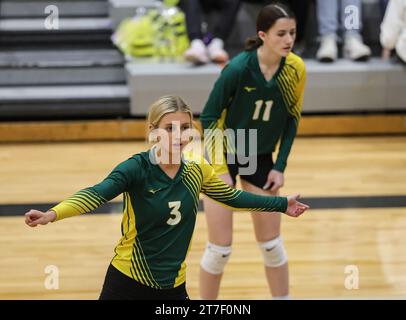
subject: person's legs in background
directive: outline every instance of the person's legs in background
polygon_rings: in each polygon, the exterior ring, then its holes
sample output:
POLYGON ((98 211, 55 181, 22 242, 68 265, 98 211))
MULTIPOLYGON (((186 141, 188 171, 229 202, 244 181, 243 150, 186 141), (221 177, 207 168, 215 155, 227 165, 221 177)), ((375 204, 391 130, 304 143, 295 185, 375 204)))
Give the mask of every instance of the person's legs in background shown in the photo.
POLYGON ((337 33, 339 25, 338 20, 338 0, 316 0, 316 11, 318 23, 318 27, 320 38, 320 46, 316 54, 317 59, 322 62, 333 62, 337 59, 338 55, 337 38, 337 33))
POLYGON ((209 0, 210 4, 215 7, 220 11, 220 19, 216 23, 214 27, 213 34, 214 37, 208 46, 208 51, 209 57, 213 62, 218 63, 224 63, 228 61, 229 57, 228 53, 224 49, 224 43, 228 38, 231 33, 235 23, 236 17, 237 17, 241 2, 240 0, 209 0))
POLYGON ((203 41, 203 36, 201 31, 202 21, 202 16, 203 12, 200 0, 182 0, 179 4, 180 8, 184 11, 186 18, 186 22, 188 35, 191 42, 190 48, 185 52, 185 59, 195 64, 204 64, 209 62, 209 59, 206 47, 203 41))
POLYGON ((344 57, 357 61, 366 61, 371 55, 371 51, 369 47, 364 44, 361 33, 362 27, 362 5, 361 0, 341 0, 341 24, 344 31, 344 57))
POLYGON ((191 42, 191 46, 185 53, 185 59, 196 64, 204 64, 209 62, 210 60, 217 63, 224 63, 229 60, 229 56, 224 49, 224 43, 230 34, 234 25, 237 14, 240 7, 240 0, 182 0, 180 3, 180 7, 185 13, 189 38, 191 42), (202 29, 202 17, 204 12, 209 12, 213 10, 220 10, 220 19, 213 28, 214 36, 207 48, 206 47, 203 38, 202 29))

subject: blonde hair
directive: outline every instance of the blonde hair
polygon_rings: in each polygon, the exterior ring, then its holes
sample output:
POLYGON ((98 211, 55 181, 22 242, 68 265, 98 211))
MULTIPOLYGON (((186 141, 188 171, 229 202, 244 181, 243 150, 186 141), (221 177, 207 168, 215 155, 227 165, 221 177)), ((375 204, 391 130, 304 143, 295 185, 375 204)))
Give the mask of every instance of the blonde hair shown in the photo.
POLYGON ((172 95, 167 95, 160 98, 151 105, 149 109, 148 118, 148 122, 152 127, 157 128, 163 116, 170 113, 179 112, 185 112, 190 115, 191 123, 193 122, 193 113, 191 109, 180 97, 172 95))

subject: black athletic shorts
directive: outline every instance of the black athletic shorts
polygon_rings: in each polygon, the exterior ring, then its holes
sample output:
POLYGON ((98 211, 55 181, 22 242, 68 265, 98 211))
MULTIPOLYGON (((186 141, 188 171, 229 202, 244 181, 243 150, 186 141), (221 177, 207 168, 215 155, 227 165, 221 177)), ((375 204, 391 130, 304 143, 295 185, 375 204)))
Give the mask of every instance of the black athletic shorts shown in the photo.
POLYGON ((138 282, 127 276, 118 270, 112 265, 110 263, 105 279, 102 291, 99 298, 101 300, 188 300, 189 298, 186 289, 185 283, 175 288, 165 289, 157 289, 146 286, 138 282))
MULTIPOLYGON (((257 163, 256 164, 256 172, 250 175, 246 175, 239 174, 239 169, 244 167, 248 167, 248 163, 246 164, 240 164, 238 157, 234 157, 236 163, 232 164, 227 163, 228 169, 235 186, 236 183, 236 176, 240 175, 240 178, 248 182, 257 187, 262 189, 265 184, 267 180, 268 175, 274 165, 271 153, 266 155, 257 155, 256 158, 257 163)), ((254 157, 249 160, 251 161, 255 161, 254 157)))

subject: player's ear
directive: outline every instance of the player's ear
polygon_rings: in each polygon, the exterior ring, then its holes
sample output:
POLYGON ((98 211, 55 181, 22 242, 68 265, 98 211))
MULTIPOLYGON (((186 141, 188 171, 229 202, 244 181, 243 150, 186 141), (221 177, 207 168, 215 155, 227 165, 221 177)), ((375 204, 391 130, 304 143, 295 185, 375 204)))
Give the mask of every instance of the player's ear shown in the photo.
POLYGON ((148 138, 149 143, 154 143, 159 142, 159 138, 157 132, 154 132, 154 131, 156 128, 157 127, 152 124, 149 124, 148 129, 149 129, 148 138))
POLYGON ((266 33, 263 31, 258 31, 257 35, 259 39, 261 39, 263 42, 266 36, 266 33))

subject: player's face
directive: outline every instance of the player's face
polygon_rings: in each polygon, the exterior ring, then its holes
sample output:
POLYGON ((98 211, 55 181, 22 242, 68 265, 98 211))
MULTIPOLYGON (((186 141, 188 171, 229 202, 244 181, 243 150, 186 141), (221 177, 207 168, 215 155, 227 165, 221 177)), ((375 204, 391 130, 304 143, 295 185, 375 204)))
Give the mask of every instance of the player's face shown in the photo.
POLYGON ((293 47, 296 37, 296 23, 295 19, 289 18, 282 18, 277 20, 273 26, 266 32, 259 31, 258 35, 263 41, 265 46, 270 50, 276 54, 282 57, 286 57, 291 51, 293 47))
POLYGON ((169 153, 173 153, 177 154, 181 152, 190 141, 191 118, 189 114, 185 112, 175 112, 164 115, 161 119, 158 128, 164 130, 168 138, 160 139, 161 148, 169 153))

